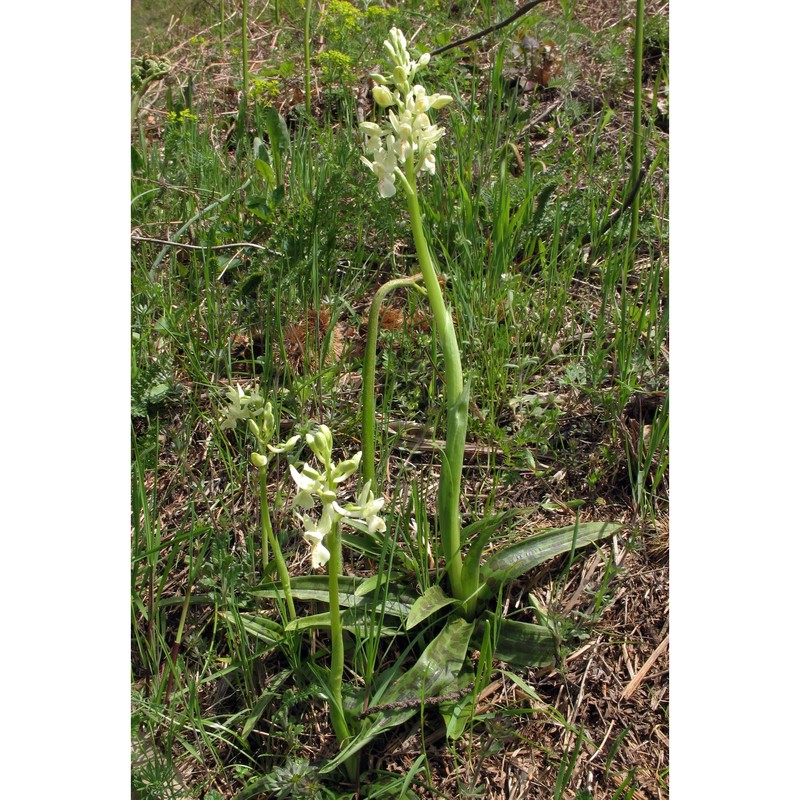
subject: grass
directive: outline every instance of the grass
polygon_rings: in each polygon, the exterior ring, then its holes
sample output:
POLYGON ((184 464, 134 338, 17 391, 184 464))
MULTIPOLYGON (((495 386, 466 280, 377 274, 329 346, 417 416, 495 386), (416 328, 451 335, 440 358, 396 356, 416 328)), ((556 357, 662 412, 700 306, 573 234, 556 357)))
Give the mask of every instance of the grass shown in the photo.
MULTIPOLYGON (((249 4, 249 90, 243 95, 240 8, 228 2, 223 37, 219 35, 220 4, 133 4, 133 51, 168 55, 171 72, 145 93, 132 129, 132 507, 133 785, 139 797, 344 797, 335 780, 319 771, 337 751, 318 688, 328 649, 325 633, 291 637, 279 646, 269 601, 252 593, 261 584, 257 476, 243 453, 244 432, 222 431, 217 423, 225 387, 237 382, 265 386, 286 436, 327 423, 346 453, 359 449, 359 376, 367 315, 372 295, 385 280, 417 272, 408 220, 394 201, 381 201, 359 158, 358 118, 372 114, 362 88, 391 23, 418 33, 417 43, 435 48, 512 14, 514 4, 460 4, 458 16, 445 3, 401 4, 355 14, 344 7, 312 8, 311 97, 305 93, 304 3, 279 4, 249 4)), ((425 83, 458 99, 437 118, 448 131, 421 199, 433 256, 442 271, 472 389, 463 513, 467 524, 487 512, 527 508, 513 534, 581 520, 624 520, 631 534, 518 581, 496 600, 522 619, 544 619, 575 651, 590 643, 612 673, 624 645, 648 658, 666 610, 648 600, 637 611, 661 622, 622 626, 619 599, 625 591, 645 591, 637 572, 664 573, 661 552, 668 488, 668 135, 659 127, 668 58, 665 30, 652 15, 644 29, 654 73, 644 81, 643 150, 650 170, 642 183, 636 247, 629 249, 631 213, 614 214, 625 204, 631 170, 632 18, 600 26, 585 5, 544 3, 507 28, 431 60, 425 83), (525 38, 553 40, 564 63, 548 86, 524 91, 532 65, 520 48, 525 38)), ((581 655, 550 670, 510 669, 530 692, 499 672, 488 638, 464 737, 448 741, 432 709, 393 732, 412 744, 409 757, 391 736, 371 743, 359 796, 584 796, 590 770, 596 797, 631 797, 665 781, 663 747, 621 737, 631 718, 620 718, 600 753, 605 731, 585 700, 603 695, 589 668, 574 678, 581 655), (504 783, 501 766, 508 751, 526 751, 528 760, 504 783)), ((416 593, 438 583, 443 566, 430 560, 425 544, 435 502, 432 441, 445 439, 441 362, 425 300, 410 290, 392 295, 378 348, 378 473, 390 510, 385 545, 371 560, 350 558, 346 572, 390 577, 403 570, 416 593)), ((362 618, 358 649, 347 655, 355 676, 380 694, 424 646, 426 625, 411 639, 393 633, 388 616, 362 618)), ((293 576, 308 573, 305 549, 289 507, 291 481, 281 465, 269 475, 274 527, 293 576)), ((664 706, 650 696, 631 712, 665 724, 664 706)))

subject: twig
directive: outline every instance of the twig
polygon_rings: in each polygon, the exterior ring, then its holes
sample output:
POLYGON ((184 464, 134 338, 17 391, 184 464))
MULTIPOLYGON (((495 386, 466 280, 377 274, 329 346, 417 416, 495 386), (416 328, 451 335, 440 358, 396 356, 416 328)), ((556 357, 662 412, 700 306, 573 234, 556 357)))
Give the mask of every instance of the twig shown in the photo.
POLYGON ((277 251, 273 251, 264 246, 248 242, 241 242, 209 246, 188 244, 174 241, 142 236, 134 234, 130 237, 135 241, 139 241, 148 242, 187 249, 208 250, 219 250, 233 248, 252 248, 269 252, 274 255, 284 255, 277 251))
POLYGON ((403 701, 398 701, 369 707, 358 715, 360 720, 372 714, 381 711, 405 709, 437 704, 449 701, 454 701, 463 698, 473 690, 474 684, 460 690, 443 695, 429 697, 422 699, 414 699, 403 701))
POLYGON ((435 56, 466 43, 479 39, 488 34, 501 29, 523 15, 536 6, 545 1, 543 0, 533 0, 522 6, 513 14, 504 20, 476 33, 431 51, 430 55, 435 56))
POLYGON ((600 752, 604 746, 610 735, 614 727, 616 720, 612 720, 606 733, 604 737, 600 743, 595 750, 591 757, 588 759, 587 764, 592 762, 594 759, 600 752))
POLYGON ((634 693, 655 662, 668 646, 669 638, 669 633, 666 636, 647 660, 638 672, 634 676, 623 691, 620 697, 621 700, 626 700, 634 693))

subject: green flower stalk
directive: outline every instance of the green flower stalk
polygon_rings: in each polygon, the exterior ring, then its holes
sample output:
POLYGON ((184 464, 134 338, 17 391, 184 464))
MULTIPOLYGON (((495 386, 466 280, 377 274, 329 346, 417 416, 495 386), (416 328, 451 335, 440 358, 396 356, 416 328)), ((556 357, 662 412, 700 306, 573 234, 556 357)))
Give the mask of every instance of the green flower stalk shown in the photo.
MULTIPOLYGON (((642 78, 644 26, 644 0, 637 0, 634 45, 634 99, 633 122, 632 151, 632 167, 630 185, 635 188, 639 179, 639 175, 642 168, 642 151, 643 147, 642 124, 642 78)), ((638 228, 640 201, 640 192, 636 191, 631 207, 631 225, 629 235, 629 266, 633 265, 638 234, 638 228)))
POLYGON ((311 53, 310 49, 311 29, 311 18, 312 4, 311 0, 306 0, 304 22, 304 72, 305 106, 309 124, 311 121, 311 53))
POLYGON ((417 61, 411 59, 403 32, 393 27, 385 44, 392 67, 390 78, 374 73, 373 97, 377 105, 388 110, 388 125, 382 126, 372 122, 363 122, 359 127, 365 135, 365 151, 368 157, 360 157, 378 179, 380 197, 389 198, 396 194, 396 181, 400 184, 406 196, 415 246, 444 357, 447 411, 447 435, 438 496, 439 527, 452 595, 464 603, 467 617, 474 615, 477 574, 463 575, 459 505, 466 433, 469 384, 464 384, 459 347, 451 315, 445 303, 436 269, 429 250, 419 203, 417 180, 421 173, 435 174, 435 150, 445 131, 430 121, 427 111, 444 107, 454 99, 449 95, 429 94, 423 86, 414 82, 417 71, 428 63, 430 56, 424 53, 417 61))
POLYGON ((362 456, 361 452, 336 464, 332 461, 333 437, 331 430, 325 425, 321 425, 315 433, 306 435, 306 441, 322 468, 318 469, 306 462, 299 471, 290 464, 290 473, 298 488, 294 504, 305 511, 300 516, 304 526, 304 538, 311 547, 311 564, 314 569, 327 565, 329 578, 329 594, 331 629, 331 660, 329 685, 332 726, 341 743, 350 737, 350 730, 344 714, 342 699, 342 686, 344 663, 344 644, 339 602, 338 579, 343 573, 340 523, 344 522, 364 532, 373 534, 387 530, 385 523, 378 514, 384 503, 383 498, 375 498, 367 482, 356 503, 341 505, 338 499, 339 486, 358 469, 362 456), (322 504, 322 511, 318 520, 306 512, 313 510, 319 500, 322 504))
POLYGON ((378 289, 371 304, 367 329, 367 340, 365 350, 362 375, 362 396, 361 411, 362 449, 363 453, 362 470, 364 480, 377 488, 375 470, 375 421, 376 417, 375 396, 375 378, 378 334, 381 304, 388 294, 395 289, 405 287, 413 286, 424 294, 424 290, 416 284, 423 278, 422 273, 406 278, 399 278, 388 281, 378 289))
POLYGON ((246 106, 249 88, 249 48, 248 25, 248 5, 247 0, 243 0, 242 7, 241 35, 242 57, 243 102, 246 106))
POLYGON ((238 384, 235 390, 232 386, 228 392, 228 406, 220 421, 222 430, 236 427, 237 421, 244 421, 257 442, 257 449, 250 453, 250 462, 259 470, 259 484, 261 519, 261 537, 262 571, 265 578, 268 572, 270 545, 275 553, 275 563, 287 606, 289 619, 294 620, 296 616, 288 570, 280 547, 272 527, 267 486, 267 475, 269 463, 273 454, 281 454, 293 449, 300 439, 299 435, 292 436, 284 443, 274 446, 270 443, 275 430, 275 421, 271 403, 264 400, 257 386, 252 392, 245 392, 238 384))

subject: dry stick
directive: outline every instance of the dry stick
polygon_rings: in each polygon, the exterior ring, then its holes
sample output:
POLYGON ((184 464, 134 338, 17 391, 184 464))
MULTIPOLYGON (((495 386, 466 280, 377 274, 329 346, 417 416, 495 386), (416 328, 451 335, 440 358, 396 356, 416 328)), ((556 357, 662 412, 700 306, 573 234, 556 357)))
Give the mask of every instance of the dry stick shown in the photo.
POLYGON ((476 33, 431 51, 430 56, 438 55, 461 45, 481 38, 488 34, 501 29, 523 15, 536 6, 545 1, 543 0, 532 0, 532 2, 527 3, 522 6, 513 14, 504 20, 476 33))
POLYGON ((397 701, 369 707, 358 715, 360 720, 374 713, 381 711, 406 709, 420 707, 424 705, 434 705, 463 698, 472 691, 474 687, 474 683, 469 686, 447 694, 429 697, 422 699, 411 699, 404 701, 397 701))
POLYGON ((206 250, 218 250, 236 248, 252 248, 269 252, 275 255, 285 255, 274 250, 273 252, 266 247, 255 243, 247 242, 240 242, 210 246, 202 245, 195 245, 168 240, 141 236, 132 233, 131 240, 136 241, 148 242, 185 249, 206 250))
POLYGON ((244 242, 211 246, 200 245, 196 245, 149 237, 144 237, 136 235, 131 235, 132 240, 139 241, 148 242, 186 249, 207 250, 213 250, 226 249, 240 247, 249 247, 263 250, 267 248, 257 244, 244 242))
POLYGON ((590 758, 588 759, 587 764, 592 762, 596 756, 600 753, 606 742, 610 736, 612 730, 613 730, 616 720, 612 720, 610 725, 604 737, 590 758))
POLYGON ((669 633, 666 636, 647 660, 642 667, 631 680, 623 691, 620 697, 621 700, 626 700, 633 694, 652 667, 655 662, 668 646, 669 638, 669 633))

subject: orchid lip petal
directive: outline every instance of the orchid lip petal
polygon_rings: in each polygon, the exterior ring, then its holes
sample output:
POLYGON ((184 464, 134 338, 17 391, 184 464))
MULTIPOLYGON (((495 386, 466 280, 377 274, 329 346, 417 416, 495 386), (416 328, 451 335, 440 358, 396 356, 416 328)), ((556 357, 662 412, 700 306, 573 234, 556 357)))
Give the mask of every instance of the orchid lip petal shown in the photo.
POLYGON ((308 493, 314 490, 318 484, 318 480, 297 471, 297 470, 294 466, 290 464, 289 469, 291 476, 302 492, 308 493))

